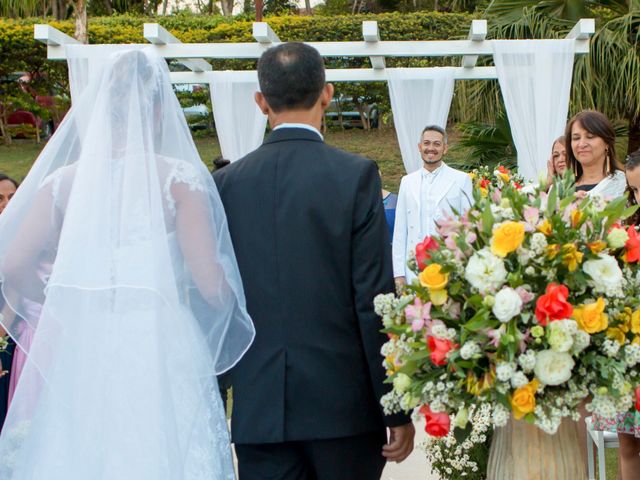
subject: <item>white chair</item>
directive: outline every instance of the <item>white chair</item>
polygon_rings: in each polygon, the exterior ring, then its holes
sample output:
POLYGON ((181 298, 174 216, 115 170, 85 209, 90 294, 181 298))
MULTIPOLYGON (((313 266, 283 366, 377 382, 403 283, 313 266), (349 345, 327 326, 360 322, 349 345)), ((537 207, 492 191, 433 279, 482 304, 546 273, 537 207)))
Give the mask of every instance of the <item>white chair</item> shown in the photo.
POLYGON ((597 449, 599 480, 606 480, 606 474, 605 448, 619 448, 619 443, 617 433, 605 431, 598 431, 593 429, 592 417, 586 417, 585 420, 587 430, 588 476, 588 480, 596 480, 595 474, 593 448, 594 444, 597 449))

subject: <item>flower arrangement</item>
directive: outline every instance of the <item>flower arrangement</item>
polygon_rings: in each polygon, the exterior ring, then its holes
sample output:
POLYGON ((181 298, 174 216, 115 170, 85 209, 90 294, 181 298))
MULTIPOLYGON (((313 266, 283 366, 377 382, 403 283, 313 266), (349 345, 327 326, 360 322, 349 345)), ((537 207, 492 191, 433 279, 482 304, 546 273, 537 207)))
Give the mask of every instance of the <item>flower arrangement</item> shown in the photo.
POLYGON ((475 169, 468 173, 471 178, 475 189, 479 190, 482 196, 486 196, 491 192, 503 189, 506 185, 510 185, 518 189, 522 188, 525 184, 525 179, 517 173, 512 171, 503 165, 498 165, 495 169, 485 165, 475 169))
MULTIPOLYGON (((579 419, 578 406, 585 401, 587 409, 609 419, 640 404, 635 386, 639 384, 640 340, 640 236, 634 227, 622 228, 618 222, 635 212, 622 197, 607 203, 597 197, 577 198, 571 177, 556 180, 548 195, 543 186, 525 192, 512 182, 506 182, 485 194, 476 189, 472 208, 460 216, 448 218, 439 223, 439 239, 428 237, 416 247, 416 257, 408 262, 419 278, 397 295, 379 295, 374 302, 390 340, 381 348, 388 379, 394 387, 381 401, 386 412, 411 411, 425 417, 427 434, 436 438, 457 437, 462 458, 474 444, 484 440, 485 425, 503 427, 511 417, 533 424, 551 435, 556 432, 563 418, 579 419)), ((471 465, 460 462, 454 468, 463 470, 471 465)))

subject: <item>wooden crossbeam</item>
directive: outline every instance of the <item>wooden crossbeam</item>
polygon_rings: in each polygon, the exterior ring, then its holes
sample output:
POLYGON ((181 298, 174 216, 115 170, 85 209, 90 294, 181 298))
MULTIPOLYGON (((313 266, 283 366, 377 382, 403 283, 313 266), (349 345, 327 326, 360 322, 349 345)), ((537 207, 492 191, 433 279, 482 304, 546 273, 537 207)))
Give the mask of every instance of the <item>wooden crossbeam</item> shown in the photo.
MULTIPOLYGON (((380 41, 380 36, 377 21, 363 21, 362 28, 362 32, 364 41, 371 44, 374 44, 380 41)), ((385 56, 370 56, 370 61, 373 69, 385 69, 385 56)))
MULTIPOLYGON (((181 44, 181 41, 159 24, 153 23, 144 23, 143 37, 153 44, 160 47, 171 44, 181 44)), ((209 71, 213 69, 208 62, 202 58, 176 58, 179 62, 192 71, 197 72, 209 71)))
MULTIPOLYGON (((487 20, 482 20, 476 19, 473 20, 469 31, 468 40, 475 42, 484 42, 486 38, 487 34, 487 20)), ((465 68, 474 68, 476 65, 478 59, 478 55, 465 55, 462 59, 461 65, 465 68)))

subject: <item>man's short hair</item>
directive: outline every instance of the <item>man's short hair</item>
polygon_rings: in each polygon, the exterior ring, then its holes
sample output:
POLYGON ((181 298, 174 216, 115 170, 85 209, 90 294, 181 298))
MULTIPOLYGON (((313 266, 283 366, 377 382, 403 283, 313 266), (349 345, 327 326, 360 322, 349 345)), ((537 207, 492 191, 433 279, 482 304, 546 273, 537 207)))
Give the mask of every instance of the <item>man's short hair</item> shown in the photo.
POLYGON ((263 53, 259 60, 257 69, 260 89, 271 109, 277 113, 285 110, 310 109, 317 101, 325 84, 325 72, 323 59, 316 49, 302 43, 294 42, 289 42, 268 49, 263 53))
POLYGON ((444 136, 443 137, 444 144, 448 144, 448 137, 445 129, 441 127, 438 125, 427 125, 423 130, 420 138, 422 142, 422 137, 426 131, 435 131, 440 133, 444 136))

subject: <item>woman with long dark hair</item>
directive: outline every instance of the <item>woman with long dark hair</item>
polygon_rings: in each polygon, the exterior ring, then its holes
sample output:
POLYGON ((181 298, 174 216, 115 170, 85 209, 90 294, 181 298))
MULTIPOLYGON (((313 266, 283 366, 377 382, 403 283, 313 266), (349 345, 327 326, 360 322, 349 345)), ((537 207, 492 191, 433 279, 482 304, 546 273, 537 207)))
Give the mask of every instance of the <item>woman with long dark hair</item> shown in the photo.
POLYGON ((598 195, 609 199, 621 196, 625 192, 626 184, 623 165, 617 160, 615 145, 615 131, 609 119, 601 113, 596 111, 587 110, 579 113, 572 118, 567 125, 565 133, 568 166, 576 176, 576 190, 581 195, 598 195))

